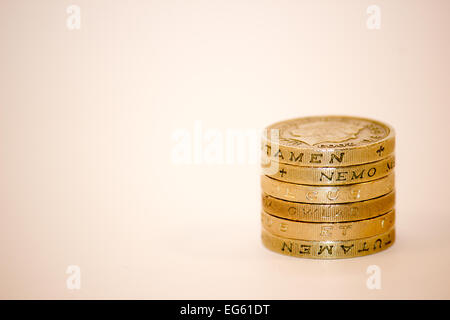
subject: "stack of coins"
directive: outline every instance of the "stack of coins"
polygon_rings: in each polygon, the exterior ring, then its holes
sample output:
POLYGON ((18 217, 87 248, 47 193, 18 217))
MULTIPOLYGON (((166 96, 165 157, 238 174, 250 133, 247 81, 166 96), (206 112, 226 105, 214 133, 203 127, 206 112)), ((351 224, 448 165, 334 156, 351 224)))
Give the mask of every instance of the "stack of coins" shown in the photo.
POLYGON ((267 248, 276 252, 297 257, 325 259, 332 259, 362 256, 378 252, 390 247, 395 239, 394 223, 395 219, 394 167, 395 163, 394 152, 395 138, 394 131, 389 125, 369 119, 340 116, 319 116, 294 119, 273 124, 266 129, 262 140, 263 156, 262 163, 263 173, 261 177, 262 195, 262 241, 267 248))

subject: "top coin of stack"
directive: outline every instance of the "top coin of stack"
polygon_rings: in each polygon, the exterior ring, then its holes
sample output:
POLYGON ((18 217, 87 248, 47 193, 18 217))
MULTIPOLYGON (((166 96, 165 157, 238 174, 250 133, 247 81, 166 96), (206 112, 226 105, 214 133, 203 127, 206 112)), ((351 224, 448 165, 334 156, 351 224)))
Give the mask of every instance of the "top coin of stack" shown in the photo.
POLYGON ((263 173, 261 180, 263 205, 262 218, 262 237, 264 245, 273 251, 299 257, 329 259, 361 256, 377 252, 388 247, 393 243, 395 235, 394 225, 395 215, 394 172, 395 160, 394 156, 395 138, 394 131, 389 125, 369 119, 343 116, 319 116, 294 119, 276 123, 268 127, 263 135, 262 144, 263 156, 262 163, 263 173))

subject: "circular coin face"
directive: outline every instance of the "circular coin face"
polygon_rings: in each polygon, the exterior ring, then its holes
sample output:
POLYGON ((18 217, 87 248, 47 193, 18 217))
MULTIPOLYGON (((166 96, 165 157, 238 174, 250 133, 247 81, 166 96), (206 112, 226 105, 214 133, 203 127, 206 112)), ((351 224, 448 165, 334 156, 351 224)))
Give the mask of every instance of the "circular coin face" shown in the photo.
POLYGON ((276 123, 268 127, 268 131, 275 129, 279 129, 279 145, 294 147, 319 149, 328 149, 361 147, 382 141, 394 135, 391 127, 385 124, 373 120, 361 118, 341 116, 317 116, 311 117, 299 118, 276 123))

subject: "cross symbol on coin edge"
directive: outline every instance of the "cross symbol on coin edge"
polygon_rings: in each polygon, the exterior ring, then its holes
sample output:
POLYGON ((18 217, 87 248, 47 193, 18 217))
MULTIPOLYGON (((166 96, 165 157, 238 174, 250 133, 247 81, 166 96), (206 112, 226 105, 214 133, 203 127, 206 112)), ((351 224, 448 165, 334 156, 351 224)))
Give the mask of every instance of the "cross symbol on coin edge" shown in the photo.
POLYGON ((380 157, 383 151, 384 151, 384 147, 383 146, 379 146, 381 147, 376 151, 379 155, 380 157))

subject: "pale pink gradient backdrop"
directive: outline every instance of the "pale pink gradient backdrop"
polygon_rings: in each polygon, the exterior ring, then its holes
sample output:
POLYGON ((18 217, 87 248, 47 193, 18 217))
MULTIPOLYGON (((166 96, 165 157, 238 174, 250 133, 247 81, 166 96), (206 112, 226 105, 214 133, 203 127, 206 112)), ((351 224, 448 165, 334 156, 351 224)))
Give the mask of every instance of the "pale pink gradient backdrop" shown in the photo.
POLYGON ((450 1, 255 1, 79 1, 7 1, 0 3, 0 212, 0 298, 78 299, 83 298, 209 298, 261 298, 265 299, 336 298, 450 298, 449 169, 450 103, 450 1), (255 165, 175 165, 171 163, 172 133, 177 128, 193 129, 194 120, 201 120, 205 128, 260 128, 283 119, 317 114, 343 114, 370 117, 390 123, 397 131, 397 243, 388 251, 364 258, 341 261, 315 261, 290 258, 267 251, 260 243, 259 167, 255 165), (366 268, 374 263, 382 269, 382 291, 366 289, 366 268), (72 3, 81 6, 81 30, 69 31, 66 27, 66 7, 72 3), (81 267, 81 290, 71 291, 66 288, 66 267, 73 264, 81 267), (373 3, 381 6, 381 30, 366 29, 366 8, 373 3))

